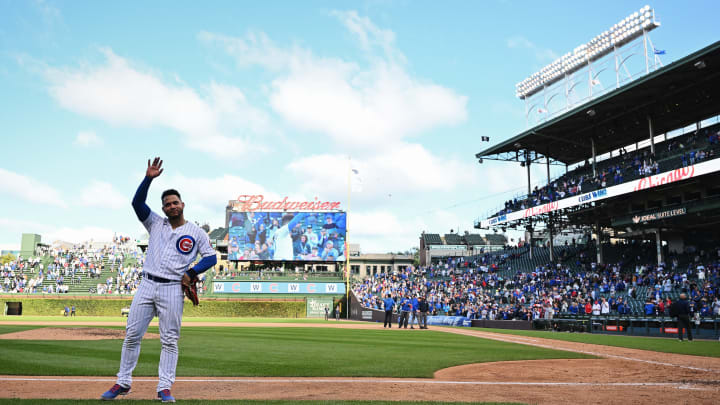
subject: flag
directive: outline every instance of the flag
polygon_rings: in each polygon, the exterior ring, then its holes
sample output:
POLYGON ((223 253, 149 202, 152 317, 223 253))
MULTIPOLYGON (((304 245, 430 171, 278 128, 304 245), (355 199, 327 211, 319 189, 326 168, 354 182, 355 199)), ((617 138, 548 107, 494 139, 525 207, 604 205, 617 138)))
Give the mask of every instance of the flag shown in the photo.
POLYGON ((481 136, 481 141, 483 142, 488 141, 489 143, 490 139, 488 136, 481 136))
POLYGON ((350 170, 352 171, 351 175, 351 191, 354 192, 361 192, 362 190, 362 180, 360 176, 359 170, 354 168, 350 170))
POLYGON ((666 51, 665 50, 661 50, 654 48, 653 47, 653 51, 655 55, 665 55, 666 53, 666 51))

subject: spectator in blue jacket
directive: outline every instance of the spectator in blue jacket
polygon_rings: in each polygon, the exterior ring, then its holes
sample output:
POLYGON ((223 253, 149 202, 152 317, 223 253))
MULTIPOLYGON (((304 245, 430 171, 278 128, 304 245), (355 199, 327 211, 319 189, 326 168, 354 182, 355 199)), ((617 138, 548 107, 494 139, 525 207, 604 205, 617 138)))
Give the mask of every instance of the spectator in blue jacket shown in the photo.
POLYGON ((392 324, 392 315, 395 304, 395 302, 392 298, 389 292, 383 302, 385 313, 384 324, 384 328, 386 327, 391 328, 392 324))
POLYGON ((645 305, 644 307, 645 315, 649 316, 655 314, 655 305, 651 302, 653 301, 648 300, 645 305))
POLYGON ((410 315, 410 328, 414 330, 414 324, 417 323, 419 328, 421 326, 418 320, 419 302, 417 296, 414 296, 411 301, 412 307, 410 315))
POLYGON ((407 328, 408 322, 409 314, 412 309, 412 303, 408 295, 403 297, 400 304, 401 308, 401 312, 399 320, 399 324, 398 327, 400 328, 402 327, 407 328))

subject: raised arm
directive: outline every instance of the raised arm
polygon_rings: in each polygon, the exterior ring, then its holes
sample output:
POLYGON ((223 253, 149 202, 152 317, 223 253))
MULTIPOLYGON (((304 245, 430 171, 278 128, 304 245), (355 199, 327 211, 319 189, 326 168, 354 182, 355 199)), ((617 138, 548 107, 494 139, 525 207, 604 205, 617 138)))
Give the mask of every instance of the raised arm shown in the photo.
POLYGON ((138 188, 132 202, 132 205, 138 218, 141 222, 148 218, 151 211, 145 202, 151 181, 162 173, 163 169, 161 168, 162 164, 162 160, 157 156, 152 163, 149 159, 145 177, 138 188))

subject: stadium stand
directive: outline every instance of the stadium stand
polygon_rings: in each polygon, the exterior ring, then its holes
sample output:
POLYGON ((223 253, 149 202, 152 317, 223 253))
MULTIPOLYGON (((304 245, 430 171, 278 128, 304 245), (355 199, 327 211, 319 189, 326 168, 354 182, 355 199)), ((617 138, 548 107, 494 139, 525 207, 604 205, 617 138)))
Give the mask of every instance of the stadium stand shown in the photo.
POLYGON ((463 244, 463 240, 461 236, 457 234, 452 233, 450 234, 445 234, 444 237, 445 244, 452 245, 458 245, 463 244))
POLYGON ((433 234, 423 233, 422 237, 426 245, 439 245, 443 244, 442 238, 441 238, 439 234, 433 234))
POLYGON ((472 246, 477 245, 485 245, 486 241, 481 235, 477 234, 466 234, 468 235, 464 235, 463 239, 465 244, 472 246))
POLYGON ((598 162, 596 166, 597 175, 593 176, 591 164, 586 160, 584 164, 552 181, 550 185, 541 188, 535 187, 530 196, 506 201, 503 208, 493 215, 499 215, 529 208, 614 185, 630 182, 646 176, 684 167, 717 157, 720 150, 720 124, 698 130, 656 144, 656 153, 652 154, 649 146, 629 153, 623 153, 619 156, 598 162))
MULTIPOLYGON (((385 273, 369 277, 353 286, 353 290, 367 308, 382 309, 382 297, 389 293, 394 297, 424 295, 432 305, 432 314, 463 316, 472 319, 530 320, 561 315, 592 315, 592 304, 607 305, 607 312, 601 313, 631 316, 669 316, 669 304, 678 298, 681 291, 687 291, 692 301, 693 311, 701 318, 715 318, 720 316, 720 256, 717 248, 688 254, 673 256, 670 266, 656 266, 652 264, 621 260, 614 264, 600 265, 589 260, 593 252, 593 245, 558 248, 558 256, 567 251, 568 264, 539 264, 549 257, 547 251, 530 261, 526 257, 527 249, 512 249, 464 258, 451 259, 426 268, 409 269, 405 272, 385 273), (514 270, 513 265, 536 266, 528 270, 514 270), (645 311, 648 303, 652 304, 652 311, 645 311)), ((633 258, 636 252, 647 250, 649 246, 630 244, 613 246, 619 258, 633 258)))
POLYGON ((144 258, 144 254, 129 237, 116 237, 112 242, 102 243, 67 244, 38 251, 35 256, 28 258, 19 258, 3 265, 1 269, 2 283, 0 287, 0 293, 96 295, 114 294, 118 295, 133 294, 139 284, 144 258))
MULTIPOLYGON (((643 322, 658 319, 661 325, 670 320, 669 307, 682 291, 690 296, 695 325, 711 325, 717 338, 720 319, 720 232, 720 169, 720 41, 636 80, 632 85, 617 88, 476 154, 477 162, 500 161, 523 165, 528 170, 528 193, 511 199, 474 224, 479 229, 526 231, 518 247, 507 246, 507 239, 499 244, 501 233, 487 233, 486 243, 505 247, 501 249, 453 257, 434 257, 409 271, 373 275, 352 286, 356 296, 365 307, 381 309, 380 296, 426 295, 434 314, 486 320, 544 320, 582 317, 590 320, 589 327, 604 326, 609 318, 643 322), (550 173, 550 165, 565 166, 565 174, 532 188, 530 166, 540 164, 550 173), (658 178, 651 177, 669 171, 686 175, 658 178), (564 230, 573 234, 572 238, 557 239, 564 230), (636 185, 614 188, 616 195, 606 191, 615 185, 636 185), (707 168, 696 174, 695 166, 707 168), (564 200, 566 205, 548 203, 564 200)), ((421 239, 421 246, 429 240, 426 233, 421 239)))

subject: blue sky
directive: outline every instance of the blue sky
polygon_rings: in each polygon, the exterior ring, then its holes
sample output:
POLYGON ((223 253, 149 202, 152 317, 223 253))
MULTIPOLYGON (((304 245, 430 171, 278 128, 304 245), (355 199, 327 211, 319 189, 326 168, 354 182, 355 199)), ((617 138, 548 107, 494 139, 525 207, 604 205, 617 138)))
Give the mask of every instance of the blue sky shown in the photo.
MULTIPOLYGON (((365 252, 399 251, 417 246, 420 232, 472 231, 472 221, 525 187, 524 169, 512 164, 477 164, 474 154, 489 145, 480 143, 480 136, 490 136, 493 145, 525 129, 524 104, 514 95, 514 85, 555 58, 580 45, 646 4, 638 1, 574 2, 485 1, 481 2, 384 1, 228 2, 117 2, 0 0, 0 145, 0 248, 18 248, 22 232, 41 233, 45 243, 58 239, 78 242, 91 238, 108 241, 114 232, 139 238, 144 233, 129 204, 150 156, 162 156, 167 170, 151 187, 148 204, 158 211, 160 191, 173 186, 182 192, 188 219, 223 227, 225 203, 240 194, 342 201, 346 209, 348 157, 362 176, 363 191, 352 195, 349 217, 349 239, 365 252)), ((655 47, 666 50, 662 63, 669 63, 718 40, 719 4, 712 1, 681 2, 663 1, 651 3, 662 26, 650 34, 655 47)), ((542 180, 542 170, 533 173, 534 179, 542 180)))

